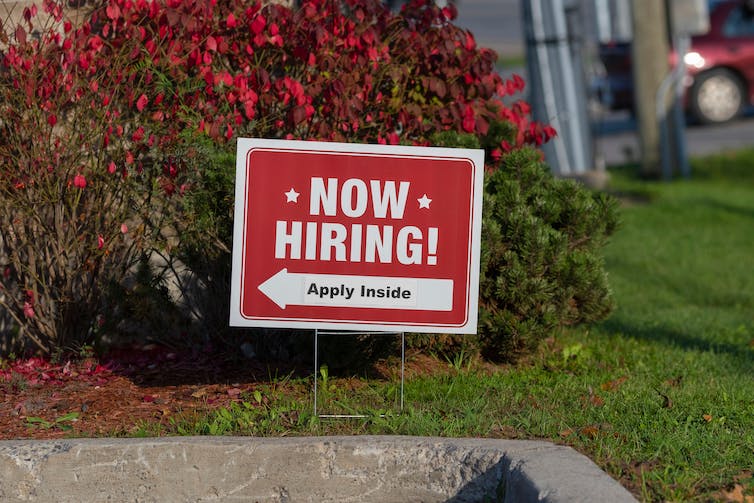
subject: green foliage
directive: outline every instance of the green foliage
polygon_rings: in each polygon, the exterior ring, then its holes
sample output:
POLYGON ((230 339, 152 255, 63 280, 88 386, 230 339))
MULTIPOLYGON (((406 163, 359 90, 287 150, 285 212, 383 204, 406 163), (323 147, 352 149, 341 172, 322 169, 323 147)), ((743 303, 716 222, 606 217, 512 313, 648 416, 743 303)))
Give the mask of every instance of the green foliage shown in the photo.
POLYGON ((86 353, 95 349, 99 352, 105 352, 110 345, 127 345, 133 343, 157 342, 173 347, 182 346, 197 342, 195 338, 188 337, 191 332, 190 322, 179 308, 168 287, 169 282, 163 277, 170 269, 158 264, 159 255, 155 252, 151 261, 146 255, 133 267, 125 281, 111 281, 104 295, 104 311, 108 313, 99 317, 93 330, 96 346, 82 346, 79 350, 79 356, 86 357, 86 353))
POLYGON ((476 136, 471 134, 461 133, 452 130, 436 132, 431 138, 431 143, 433 146, 444 147, 460 148, 477 149, 481 148, 480 139, 476 136))
POLYGON ((529 149, 520 149, 504 156, 500 168, 488 175, 485 182, 481 260, 479 342, 483 355, 493 358, 511 359, 536 346, 539 341, 560 327, 603 319, 611 312, 613 302, 599 250, 616 227, 618 218, 615 200, 603 194, 591 192, 576 182, 554 178, 540 159, 540 153, 529 149))
MULTIPOLYGON (((308 404, 287 398, 279 399, 272 395, 263 394, 261 390, 255 390, 251 396, 240 402, 233 402, 227 407, 219 408, 205 416, 192 417, 186 416, 171 418, 170 424, 166 426, 167 430, 157 433, 176 433, 182 435, 257 435, 261 436, 272 435, 283 435, 292 430, 304 429, 311 418, 311 413, 307 408, 308 404)), ((150 431, 150 426, 146 425, 142 431, 149 436, 156 432, 150 431)))
MULTIPOLYGON (((617 200, 605 194, 592 192, 576 182, 554 178, 537 150, 522 148, 503 155, 495 170, 486 174, 483 213, 480 282, 479 333, 473 342, 486 358, 512 360, 536 347, 542 339, 561 327, 602 320, 613 310, 613 301, 600 251, 618 224, 617 200)), ((487 136, 476 136, 450 131, 435 134, 432 139, 434 145, 442 146, 491 149, 515 133, 510 124, 498 121, 491 123, 487 136)), ((414 346, 445 354, 459 354, 460 337, 445 337, 439 342, 419 337, 411 339, 414 346)))
POLYGON ((63 431, 72 431, 72 426, 68 423, 77 421, 79 416, 79 412, 70 412, 50 421, 48 421, 39 417, 27 417, 26 419, 28 426, 36 426, 42 429, 48 429, 57 428, 63 431))
POLYGON ((231 268, 232 218, 234 203, 235 161, 234 153, 226 146, 222 146, 202 135, 184 134, 188 151, 186 156, 195 161, 197 168, 192 189, 183 197, 184 217, 179 225, 180 239, 179 245, 174 251, 174 258, 181 262, 191 271, 192 282, 182 285, 183 303, 197 323, 196 329, 205 334, 212 333, 215 340, 229 344, 235 344, 236 333, 228 328, 231 268))

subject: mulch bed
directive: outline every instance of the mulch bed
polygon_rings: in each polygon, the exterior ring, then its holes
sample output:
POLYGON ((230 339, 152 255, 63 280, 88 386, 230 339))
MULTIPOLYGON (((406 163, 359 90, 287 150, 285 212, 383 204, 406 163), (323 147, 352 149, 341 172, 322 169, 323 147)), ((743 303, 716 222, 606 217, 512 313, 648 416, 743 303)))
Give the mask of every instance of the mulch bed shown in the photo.
POLYGON ((119 436, 132 434, 145 424, 162 423, 179 414, 205 413, 249 396, 263 380, 268 380, 268 367, 254 361, 235 361, 197 354, 178 354, 155 345, 119 351, 100 361, 88 358, 54 363, 46 359, 34 358, 5 362, 0 368, 0 439, 45 439, 66 437, 119 436))

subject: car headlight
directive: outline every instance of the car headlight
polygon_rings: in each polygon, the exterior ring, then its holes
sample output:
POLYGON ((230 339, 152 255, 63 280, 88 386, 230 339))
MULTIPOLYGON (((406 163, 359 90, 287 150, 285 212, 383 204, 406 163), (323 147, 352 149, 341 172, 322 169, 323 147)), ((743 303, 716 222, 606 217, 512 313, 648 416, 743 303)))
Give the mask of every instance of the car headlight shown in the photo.
POLYGON ((693 67, 699 69, 703 68, 705 65, 705 60, 702 55, 694 51, 692 51, 685 54, 683 60, 684 58, 684 63, 688 66, 693 67))

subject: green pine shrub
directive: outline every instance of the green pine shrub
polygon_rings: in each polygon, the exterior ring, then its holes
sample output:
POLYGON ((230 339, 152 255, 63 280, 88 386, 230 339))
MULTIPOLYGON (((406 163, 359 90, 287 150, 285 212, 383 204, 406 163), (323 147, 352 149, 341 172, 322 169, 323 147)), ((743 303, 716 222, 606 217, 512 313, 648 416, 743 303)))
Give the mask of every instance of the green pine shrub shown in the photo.
POLYGON ((180 285, 183 306, 194 321, 195 328, 201 335, 205 343, 211 340, 222 345, 237 346, 241 331, 228 327, 231 280, 231 253, 232 245, 235 173, 235 153, 225 145, 218 145, 207 137, 191 138, 190 157, 203 168, 194 178, 192 190, 188 191, 183 199, 184 205, 184 218, 179 222, 180 244, 172 252, 170 266, 180 270, 184 264, 190 272, 190 278, 180 285))
POLYGON ((483 356, 496 359, 511 359, 533 348, 544 338, 560 327, 603 320, 613 309, 613 301, 599 250, 617 227, 618 217, 616 201, 605 194, 591 191, 574 181, 555 178, 541 159, 541 152, 525 148, 504 155, 497 169, 487 175, 485 183, 481 253, 478 344, 483 356))
MULTIPOLYGON (((600 250, 618 224, 617 200, 603 193, 593 192, 576 181, 554 178, 538 150, 524 147, 505 154, 491 164, 485 178, 482 229, 478 332, 476 336, 412 336, 411 345, 452 358, 454 354, 474 352, 492 360, 513 360, 535 348, 541 340, 561 327, 604 320, 614 306, 600 250)), ((489 160, 491 150, 517 132, 505 122, 494 122, 487 135, 477 136, 449 131, 436 134, 432 139, 433 144, 446 147, 485 148, 489 160)))

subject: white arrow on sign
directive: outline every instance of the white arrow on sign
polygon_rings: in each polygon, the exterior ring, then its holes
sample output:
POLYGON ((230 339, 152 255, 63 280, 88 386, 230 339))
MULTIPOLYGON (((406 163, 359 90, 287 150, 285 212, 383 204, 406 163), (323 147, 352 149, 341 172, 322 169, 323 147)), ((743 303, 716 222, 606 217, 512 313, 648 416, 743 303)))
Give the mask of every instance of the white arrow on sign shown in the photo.
POLYGON ((289 305, 311 305, 335 307, 424 310, 429 311, 451 311, 453 302, 453 280, 445 279, 389 277, 324 274, 290 273, 284 268, 259 285, 258 289, 281 308, 285 309, 289 305))

